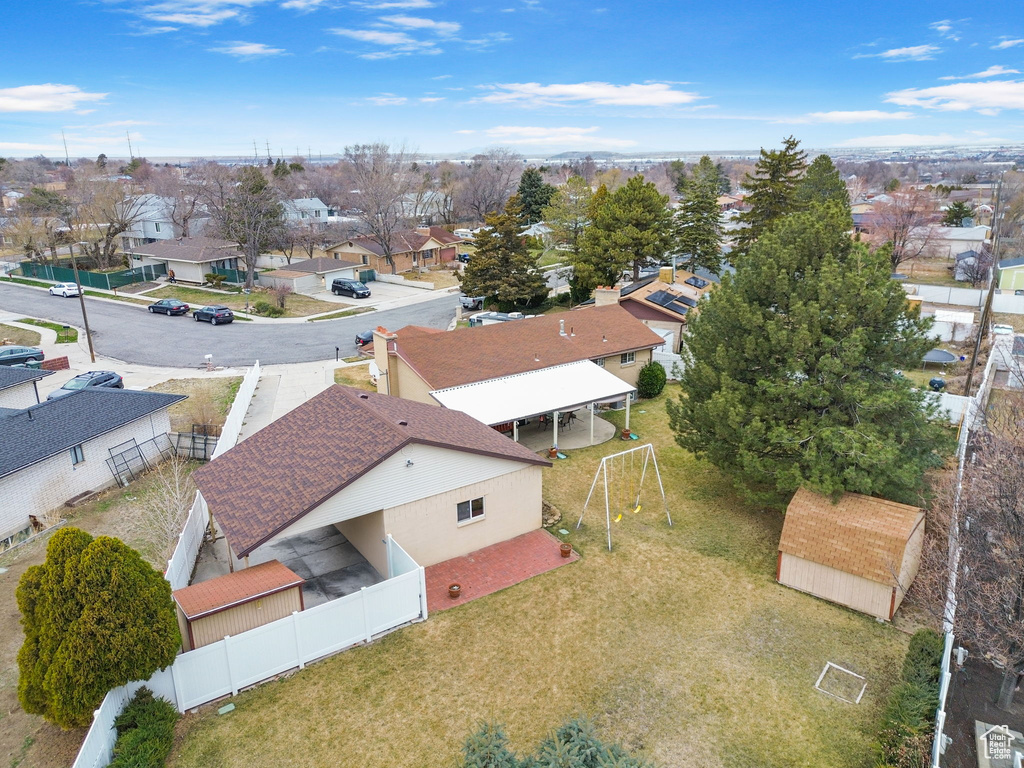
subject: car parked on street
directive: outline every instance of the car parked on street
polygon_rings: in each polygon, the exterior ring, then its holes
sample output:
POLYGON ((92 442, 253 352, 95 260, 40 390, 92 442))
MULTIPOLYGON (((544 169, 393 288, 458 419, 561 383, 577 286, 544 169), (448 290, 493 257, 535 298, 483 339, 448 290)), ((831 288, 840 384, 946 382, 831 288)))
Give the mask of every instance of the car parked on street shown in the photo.
POLYGON ((43 351, 39 348, 15 345, 0 346, 0 365, 21 365, 32 362, 39 362, 45 359, 43 351))
POLYGON ((361 347, 365 346, 373 342, 373 331, 369 330, 356 334, 355 341, 356 346, 361 347))
POLYGON ((333 280, 331 289, 333 294, 338 295, 347 295, 356 298, 367 298, 371 296, 371 293, 364 283, 357 280, 342 278, 337 278, 333 280))
POLYGON ((221 305, 212 305, 203 307, 193 312, 193 316, 196 322, 203 321, 208 321, 213 325, 231 323, 235 316, 229 307, 221 305))
POLYGON ((52 392, 47 396, 47 400, 54 400, 88 388, 109 388, 124 389, 123 378, 117 373, 110 371, 91 371, 76 376, 67 382, 59 389, 52 392))
POLYGON ((163 313, 167 315, 186 315, 190 310, 190 306, 186 303, 176 299, 162 299, 148 306, 149 313, 163 313))
POLYGON ((471 297, 463 295, 460 298, 460 302, 463 308, 469 310, 477 310, 483 308, 485 297, 471 297))
POLYGON ((54 285, 49 288, 49 294, 55 296, 59 295, 65 298, 70 297, 76 297, 80 295, 80 291, 78 285, 73 282, 62 282, 54 285))

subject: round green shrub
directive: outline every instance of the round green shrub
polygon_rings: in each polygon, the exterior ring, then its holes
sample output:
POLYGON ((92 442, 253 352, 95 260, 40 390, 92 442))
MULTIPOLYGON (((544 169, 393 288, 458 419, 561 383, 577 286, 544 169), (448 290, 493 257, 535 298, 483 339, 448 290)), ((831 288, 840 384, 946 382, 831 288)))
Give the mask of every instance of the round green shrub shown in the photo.
POLYGON ((646 399, 653 398, 660 394, 663 390, 667 381, 667 377, 663 366, 658 363, 652 361, 643 366, 639 371, 637 383, 638 393, 639 397, 646 399))

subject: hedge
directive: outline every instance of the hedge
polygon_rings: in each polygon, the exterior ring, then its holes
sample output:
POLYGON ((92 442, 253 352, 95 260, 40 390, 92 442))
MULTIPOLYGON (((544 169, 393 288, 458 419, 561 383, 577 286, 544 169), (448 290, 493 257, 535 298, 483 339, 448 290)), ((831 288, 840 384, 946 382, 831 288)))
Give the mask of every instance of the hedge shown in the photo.
POLYGON ((884 712, 878 747, 880 757, 877 768, 918 768, 929 763, 935 716, 937 710, 943 648, 943 637, 933 630, 921 629, 912 636, 904 662, 900 682, 891 693, 884 712))
POLYGON ((154 697, 152 691, 142 686, 115 721, 118 737, 114 750, 114 758, 109 768, 163 768, 173 746, 174 728, 179 716, 174 706, 166 700, 154 697))

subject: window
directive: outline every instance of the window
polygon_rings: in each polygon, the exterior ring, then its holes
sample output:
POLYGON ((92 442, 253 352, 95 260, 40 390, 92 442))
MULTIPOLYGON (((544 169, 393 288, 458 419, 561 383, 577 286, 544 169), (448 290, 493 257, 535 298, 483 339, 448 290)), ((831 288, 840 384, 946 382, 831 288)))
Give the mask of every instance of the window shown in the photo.
POLYGON ((366 255, 362 255, 361 258, 361 263, 364 265, 368 265, 368 256, 366 255))
POLYGON ((620 355, 620 365, 627 365, 635 363, 635 352, 631 351, 620 355))
POLYGON ((158 222, 156 222, 155 225, 155 231, 159 233, 160 231, 161 233, 161 224, 158 222))
POLYGON ((600 358, 593 360, 593 362, 600 367, 604 368, 606 363, 605 358, 600 358))
POLYGON ((482 496, 468 501, 459 502, 457 505, 457 521, 459 524, 483 518, 484 514, 484 500, 482 496))
POLYGON ((76 465, 84 462, 84 457, 83 446, 80 444, 70 448, 70 453, 73 465, 76 465))
POLYGON ((315 212, 315 217, 317 218, 321 218, 321 210, 319 209, 318 208, 315 212))

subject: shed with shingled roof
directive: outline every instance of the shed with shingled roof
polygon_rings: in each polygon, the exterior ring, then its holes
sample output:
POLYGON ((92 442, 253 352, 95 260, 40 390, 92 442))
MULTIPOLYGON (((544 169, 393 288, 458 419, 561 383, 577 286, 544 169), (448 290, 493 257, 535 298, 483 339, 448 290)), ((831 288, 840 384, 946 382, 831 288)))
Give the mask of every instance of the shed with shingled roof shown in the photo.
POLYGON ((779 546, 777 580, 782 584, 890 622, 918 572, 924 538, 924 511, 917 507, 854 493, 844 493, 836 503, 829 497, 800 488, 788 506, 779 546))

